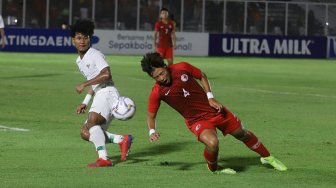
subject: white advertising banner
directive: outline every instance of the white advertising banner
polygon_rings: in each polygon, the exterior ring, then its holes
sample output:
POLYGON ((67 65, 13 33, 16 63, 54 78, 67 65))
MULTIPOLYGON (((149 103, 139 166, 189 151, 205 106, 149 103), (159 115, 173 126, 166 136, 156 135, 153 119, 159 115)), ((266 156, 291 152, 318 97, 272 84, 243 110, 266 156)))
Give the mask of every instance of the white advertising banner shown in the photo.
MULTIPOLYGON (((131 54, 142 55, 150 51, 154 51, 153 46, 153 32, 137 31, 131 31, 109 30, 95 30, 94 36, 98 37, 98 42, 92 46, 106 54, 131 54)), ((176 48, 174 51, 175 56, 176 55, 201 56, 208 56, 209 37, 209 33, 196 33, 176 32, 176 48)))

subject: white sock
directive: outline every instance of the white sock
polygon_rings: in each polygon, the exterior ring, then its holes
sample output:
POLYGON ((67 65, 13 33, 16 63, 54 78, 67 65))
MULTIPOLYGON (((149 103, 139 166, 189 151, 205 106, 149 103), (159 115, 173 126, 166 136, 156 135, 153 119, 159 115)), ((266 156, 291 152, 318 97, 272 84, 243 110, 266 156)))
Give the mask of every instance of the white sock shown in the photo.
POLYGON ((112 143, 116 143, 117 144, 122 142, 123 140, 123 136, 121 135, 119 135, 107 132, 108 131, 105 131, 106 135, 107 135, 111 142, 112 143))
POLYGON ((104 133, 102 129, 99 125, 95 125, 89 129, 90 135, 90 136, 89 140, 94 143, 96 150, 98 153, 99 158, 101 158, 105 160, 107 159, 107 153, 105 145, 105 137, 104 133))

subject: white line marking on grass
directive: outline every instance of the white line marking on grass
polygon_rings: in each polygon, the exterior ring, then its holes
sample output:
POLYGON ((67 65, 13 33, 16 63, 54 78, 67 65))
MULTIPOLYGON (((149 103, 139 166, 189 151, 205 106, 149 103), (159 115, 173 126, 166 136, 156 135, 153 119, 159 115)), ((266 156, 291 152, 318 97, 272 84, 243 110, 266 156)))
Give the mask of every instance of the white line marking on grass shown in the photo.
POLYGON ((5 125, 0 125, 0 129, 13 131, 26 132, 31 131, 29 129, 19 128, 13 127, 3 126, 5 125))
POLYGON ((25 67, 19 66, 9 65, 11 66, 7 66, 7 68, 12 68, 24 70, 36 70, 36 68, 29 67, 25 67))
POLYGON ((148 81, 152 82, 152 80, 145 79, 130 77, 126 77, 131 80, 141 81, 150 82, 148 81))
POLYGON ((146 79, 134 77, 128 76, 118 75, 114 75, 114 77, 120 77, 125 78, 131 80, 141 81, 150 82, 154 82, 150 79, 146 79))
POLYGON ((306 93, 302 93, 288 92, 284 92, 274 91, 266 90, 251 88, 239 88, 243 90, 248 90, 257 92, 273 94, 288 95, 306 96, 314 97, 325 98, 331 98, 336 99, 336 96, 330 96, 318 94, 306 93))

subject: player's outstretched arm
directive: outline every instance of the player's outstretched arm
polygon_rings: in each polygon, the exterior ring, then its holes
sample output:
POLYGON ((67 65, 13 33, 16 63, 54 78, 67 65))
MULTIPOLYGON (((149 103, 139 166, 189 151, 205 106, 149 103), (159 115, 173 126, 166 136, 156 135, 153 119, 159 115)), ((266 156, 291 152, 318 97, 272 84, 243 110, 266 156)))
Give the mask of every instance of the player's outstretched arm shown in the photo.
POLYGON ((76 110, 77 114, 85 113, 85 109, 86 110, 89 103, 91 99, 94 94, 94 92, 92 88, 90 88, 85 98, 82 103, 78 106, 76 110))
POLYGON ((202 75, 200 80, 201 82, 201 84, 204 90, 207 95, 209 101, 209 105, 214 108, 218 110, 218 112, 221 112, 223 109, 223 105, 216 100, 213 95, 211 91, 211 89, 209 81, 205 73, 202 72, 202 75))
POLYGON ((76 86, 76 90, 79 94, 80 93, 86 88, 84 87, 90 86, 96 84, 106 83, 112 79, 111 72, 109 67, 104 67, 106 68, 102 69, 100 73, 94 78, 90 80, 88 80, 76 86))
POLYGON ((148 112, 147 115, 147 123, 149 131, 150 140, 151 142, 153 141, 157 141, 159 139, 160 135, 157 131, 156 133, 155 127, 156 129, 155 123, 156 113, 154 113, 148 112))

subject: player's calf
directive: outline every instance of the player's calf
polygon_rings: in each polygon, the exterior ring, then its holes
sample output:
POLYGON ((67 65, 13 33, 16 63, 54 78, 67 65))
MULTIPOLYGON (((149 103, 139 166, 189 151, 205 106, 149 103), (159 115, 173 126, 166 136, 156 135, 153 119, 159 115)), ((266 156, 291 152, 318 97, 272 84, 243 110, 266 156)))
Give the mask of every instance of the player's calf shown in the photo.
POLYGON ((217 170, 218 167, 217 162, 219 146, 219 141, 215 130, 211 129, 206 129, 200 134, 199 141, 205 144, 206 146, 203 153, 207 163, 208 169, 213 172, 217 170))
POLYGON ((241 141, 244 142, 250 139, 250 135, 247 130, 242 128, 243 127, 240 127, 238 128, 231 133, 230 134, 236 138, 236 139, 241 141))
POLYGON ((206 160, 208 169, 213 172, 217 170, 218 166, 217 161, 218 155, 218 151, 214 152, 209 151, 206 149, 204 149, 204 156, 206 160))

